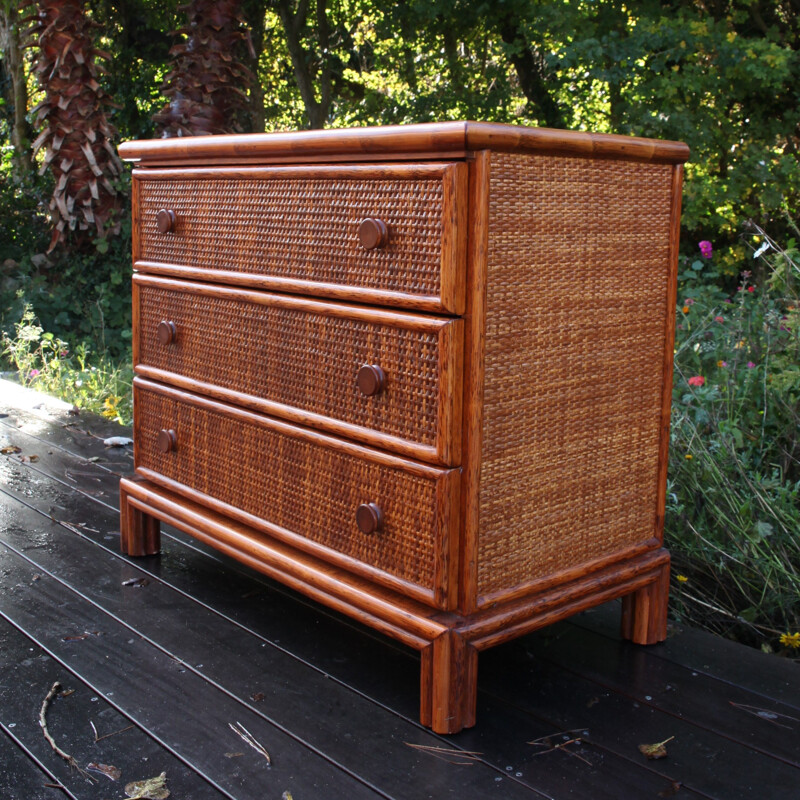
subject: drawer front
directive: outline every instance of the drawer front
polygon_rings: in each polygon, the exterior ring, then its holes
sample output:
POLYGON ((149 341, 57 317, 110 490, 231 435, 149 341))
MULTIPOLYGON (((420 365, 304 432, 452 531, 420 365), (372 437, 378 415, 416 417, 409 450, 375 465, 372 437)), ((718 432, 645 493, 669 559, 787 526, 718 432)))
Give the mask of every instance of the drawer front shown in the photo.
POLYGON ((134 278, 134 308, 137 316, 135 362, 139 374, 322 429, 419 458, 449 465, 457 464, 460 433, 460 392, 457 385, 461 371, 462 321, 385 311, 138 275, 134 278))
POLYGON ((457 514, 459 472, 422 465, 299 428, 269 418, 136 378, 134 382, 135 414, 135 463, 138 472, 150 479, 301 548, 425 601, 445 608, 451 563, 449 556, 457 514), (363 533, 357 521, 357 511, 362 504, 374 504, 382 515, 382 528, 376 533, 363 533))
POLYGON ((463 313, 463 253, 466 174, 464 163, 419 165, 163 170, 144 169, 134 171, 134 259, 139 269, 208 280, 276 288, 280 290, 457 313, 463 313))

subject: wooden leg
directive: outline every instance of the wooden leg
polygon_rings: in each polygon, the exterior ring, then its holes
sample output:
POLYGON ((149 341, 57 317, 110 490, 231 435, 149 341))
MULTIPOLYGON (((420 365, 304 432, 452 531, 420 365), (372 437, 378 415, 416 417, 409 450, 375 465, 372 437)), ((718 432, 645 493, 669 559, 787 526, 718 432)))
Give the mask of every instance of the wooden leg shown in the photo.
POLYGON ((123 482, 120 482, 120 523, 121 535, 120 544, 122 552, 130 556, 143 556, 157 554, 160 550, 160 525, 159 520, 135 508, 129 503, 128 494, 123 482))
POLYGON ((456 733, 466 727, 472 727, 475 723, 477 692, 477 650, 456 633, 450 632, 438 638, 421 652, 421 691, 420 714, 421 723, 433 729, 435 733, 448 734, 456 733))
POLYGON ((638 644, 654 644, 665 640, 667 632, 667 611, 669 588, 669 562, 665 562, 656 579, 642 588, 623 598, 621 635, 638 644))

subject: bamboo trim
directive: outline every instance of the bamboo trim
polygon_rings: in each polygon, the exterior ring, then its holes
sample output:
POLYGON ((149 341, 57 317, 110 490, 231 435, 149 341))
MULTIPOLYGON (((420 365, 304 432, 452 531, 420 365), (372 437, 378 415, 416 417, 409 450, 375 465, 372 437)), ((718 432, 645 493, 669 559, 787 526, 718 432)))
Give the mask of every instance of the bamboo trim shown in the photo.
POLYGON ((666 507, 666 498, 668 471, 672 392, 673 388, 674 352, 677 294, 677 281, 682 193, 683 166, 677 164, 673 171, 669 266, 667 288, 667 315, 665 335, 663 377, 661 426, 658 459, 657 496, 654 535, 659 542, 663 541, 666 507))
POLYGON ((400 126, 391 126, 279 133, 192 137, 122 143, 118 151, 124 160, 166 164, 207 163, 209 159, 222 159, 245 163, 250 160, 277 157, 305 160, 310 157, 329 157, 354 155, 366 160, 389 153, 396 159, 412 154, 477 150, 488 148, 511 151, 671 163, 682 163, 690 157, 688 147, 683 143, 652 140, 643 138, 538 128, 520 128, 510 125, 475 122, 447 122, 400 126))
POLYGON ((437 480, 448 472, 447 468, 437 467, 372 449, 315 431, 309 428, 303 428, 274 419, 165 385, 152 382, 140 377, 135 377, 133 383, 134 387, 165 396, 190 405, 211 411, 292 437, 309 442, 374 463, 401 470, 422 478, 437 480))
POLYGON ((341 304, 335 301, 248 290, 243 288, 222 286, 206 283, 190 282, 138 273, 133 276, 133 285, 150 286, 191 295, 220 297, 232 300, 310 313, 317 313, 332 317, 362 321, 415 331, 438 333, 455 323, 452 319, 415 314, 411 312, 341 304))
POLYGON ((647 554, 660 548, 661 540, 654 537, 646 541, 613 554, 582 563, 578 565, 506 590, 500 590, 478 597, 478 608, 484 608, 501 603, 511 602, 529 596, 541 593, 550 589, 570 582, 647 554))
POLYGON ((432 446, 420 444, 411 440, 378 432, 371 429, 254 396, 212 384, 188 378, 179 374, 135 362, 135 374, 146 379, 166 383, 180 389, 205 395, 221 402, 229 402, 250 410, 270 415, 311 428, 317 428, 327 433, 349 437, 363 444, 392 451, 403 457, 413 458, 444 467, 458 465, 448 453, 446 442, 432 446))
POLYGON ((347 573, 320 562, 310 556, 274 541, 249 538, 246 527, 175 498, 146 482, 134 482, 124 479, 130 503, 143 512, 150 514, 229 555, 251 567, 320 602, 370 625, 416 649, 421 649, 447 629, 447 625, 429 619, 430 610, 380 589, 347 573), (363 619, 366 613, 371 619, 363 619))
POLYGON ((461 539, 459 573, 459 608, 463 613, 475 609, 477 593, 477 566, 483 411, 485 336, 485 317, 487 270, 490 174, 490 152, 483 151, 471 162, 469 179, 470 217, 468 226, 467 289, 467 307, 465 317, 462 452, 463 473, 461 499, 462 534, 461 539))
POLYGON ((441 607, 436 598, 442 594, 438 586, 427 588, 373 567, 353 557, 316 542, 194 489, 146 467, 136 467, 136 474, 153 484, 185 498, 198 505, 204 506, 218 515, 238 522, 245 526, 289 545, 294 549, 301 550, 318 559, 340 567, 355 575, 361 576, 427 605, 441 607))
POLYGON ((306 296, 336 300, 349 300, 374 306, 394 306, 399 308, 431 312, 456 313, 446 307, 438 295, 415 295, 397 291, 367 288, 280 277, 270 275, 246 273, 230 270, 201 268, 184 265, 138 260, 132 265, 135 271, 174 278, 228 285, 236 287, 251 287, 306 296))

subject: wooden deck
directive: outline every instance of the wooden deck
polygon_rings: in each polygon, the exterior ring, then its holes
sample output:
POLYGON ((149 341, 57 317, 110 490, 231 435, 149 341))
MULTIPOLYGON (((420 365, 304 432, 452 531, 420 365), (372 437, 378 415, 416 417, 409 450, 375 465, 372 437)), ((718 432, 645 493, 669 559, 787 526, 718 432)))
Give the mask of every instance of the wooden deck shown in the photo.
POLYGON ((102 438, 127 433, 101 419, 74 416, 10 396, 0 385, 0 449, 14 444, 20 452, 0 455, 0 795, 17 800, 48 798, 123 798, 125 783, 166 773, 173 799, 279 800, 286 793, 295 800, 546 798, 624 799, 653 798, 800 798, 800 677, 796 665, 693 630, 674 630, 665 644, 641 649, 618 638, 619 606, 612 604, 481 654, 477 727, 452 737, 440 737, 418 726, 418 655, 280 587, 177 532, 166 528, 162 556, 133 560, 119 555, 117 482, 132 466, 131 450, 104 448, 102 438), (38 724, 39 709, 54 680, 74 692, 56 698, 47 711, 48 727, 58 744, 84 767, 90 763, 114 765, 123 772, 116 784, 97 772, 92 784, 52 752, 38 724), (647 761, 637 747, 671 738, 666 759, 647 761), (272 765, 230 728, 239 724, 269 751, 272 765))

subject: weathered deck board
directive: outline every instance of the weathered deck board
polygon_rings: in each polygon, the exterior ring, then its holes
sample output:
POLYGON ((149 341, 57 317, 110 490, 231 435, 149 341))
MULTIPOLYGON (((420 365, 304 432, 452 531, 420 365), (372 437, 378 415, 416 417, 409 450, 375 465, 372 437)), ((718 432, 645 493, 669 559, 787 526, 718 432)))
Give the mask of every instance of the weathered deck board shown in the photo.
MULTIPOLYGON (((437 737, 417 725, 418 658, 414 653, 279 586, 176 531, 166 531, 162 557, 131 560, 118 555, 117 479, 131 468, 130 453, 103 448, 101 436, 121 432, 102 419, 41 419, 35 411, 1 408, 0 446, 11 441, 39 460, 23 464, 18 456, 0 457, 0 613, 24 630, 35 651, 45 647, 56 659, 38 652, 37 661, 68 672, 77 685, 114 692, 107 700, 149 733, 149 744, 215 796, 269 798, 289 789, 295 798, 437 798, 536 797, 622 800, 649 797, 790 798, 799 780, 796 719, 782 729, 730 705, 730 700, 800 718, 800 689, 787 664, 726 642, 714 648, 705 634, 676 635, 664 645, 644 649, 618 641, 618 608, 598 610, 484 653, 480 661, 478 726, 453 737, 437 737), (274 741, 275 766, 267 771, 252 751, 234 759, 216 759, 214 736, 233 712, 260 739, 274 741), (406 742, 481 751, 480 760, 468 766, 451 765, 407 746, 406 742), (572 728, 583 741, 548 753, 528 742, 572 728), (636 747, 675 735, 666 760, 647 762, 636 747), (64 625, 88 627, 99 620, 106 635, 63 643, 64 625), (145 575, 150 583, 142 588, 120 586, 123 579, 145 575), (188 705, 188 722, 172 719, 181 703, 188 705), (300 781, 283 785, 279 778, 302 769, 300 781)), ((39 769, 20 747, 5 736, 24 773, 39 769)), ((247 750, 242 741, 226 742, 235 751, 247 750)), ((16 680, 1 691, 18 692, 16 680)), ((17 644, 29 640, 15 630, 17 644)))
POLYGON ((638 649, 630 650, 596 633, 571 626, 561 628, 548 640, 531 638, 523 643, 527 651, 559 668, 586 677, 618 693, 627 695, 643 706, 652 707, 683 720, 690 711, 692 724, 778 760, 800 768, 800 736, 787 736, 786 722, 798 716, 793 707, 729 684, 722 684, 715 678, 665 660, 647 656, 644 662, 638 649), (745 709, 760 709, 764 714, 749 713, 745 709))
POLYGON ((65 797, 76 800, 74 794, 46 784, 58 784, 56 777, 42 768, 39 764, 33 760, 17 742, 13 733, 0 723, 0 796, 12 800, 61 800, 65 797))
MULTIPOLYGON (((2 725, 9 730, 33 757, 50 772, 38 784, 58 782, 69 787, 83 800, 106 798, 127 783, 167 772, 170 791, 176 796, 190 797, 194 800, 219 800, 222 795, 125 717, 82 681, 51 658, 31 640, 3 619, 0 623, 0 711, 2 725), (55 754, 45 740, 38 723, 38 714, 45 696, 56 680, 70 695, 54 698, 47 712, 48 729, 60 747, 84 766, 90 763, 113 765, 122 771, 116 785, 108 778, 96 772, 94 782, 87 781, 55 754), (95 728, 99 739, 95 742, 95 728)), ((19 786, 10 783, 11 796, 27 797, 19 786)), ((3 787, 4 770, 0 769, 0 787, 3 787)), ((44 797, 53 796, 53 789, 46 789, 49 794, 40 792, 44 797)), ((0 796, 7 798, 9 792, 2 792, 0 796)))
MULTIPOLYGON (((788 659, 774 656, 749 647, 743 647, 734 642, 701 630, 670 622, 670 635, 664 643, 647 651, 654 657, 680 665, 688 669, 750 692, 768 702, 779 702, 800 712, 800 692, 798 688, 798 665, 788 659)), ((571 619, 573 625, 599 633, 621 644, 624 652, 626 648, 619 634, 619 618, 613 603, 583 613, 571 619)))

